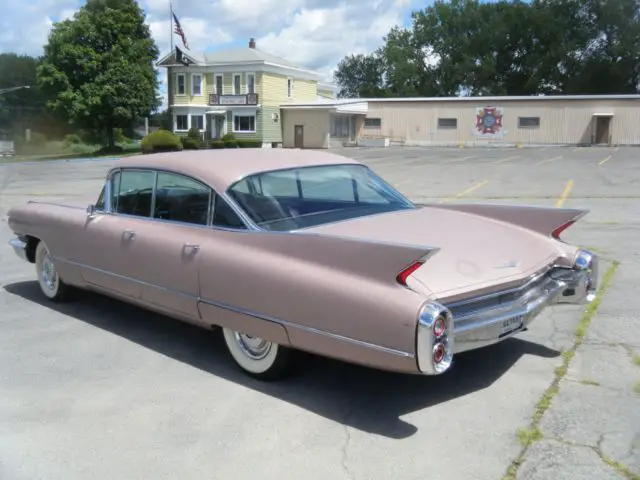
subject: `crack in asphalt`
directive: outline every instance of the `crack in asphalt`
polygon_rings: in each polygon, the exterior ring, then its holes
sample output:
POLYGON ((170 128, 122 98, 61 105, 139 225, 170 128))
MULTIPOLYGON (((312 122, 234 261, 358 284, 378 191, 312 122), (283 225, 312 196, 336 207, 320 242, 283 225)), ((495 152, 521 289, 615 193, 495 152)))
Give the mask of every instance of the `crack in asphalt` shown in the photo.
POLYGON ((342 469, 346 476, 350 480, 355 480, 355 476, 349 468, 348 463, 348 450, 350 446, 352 438, 351 433, 349 429, 349 421, 351 417, 355 412, 351 401, 349 400, 348 404, 348 408, 343 420, 344 423, 343 428, 346 436, 345 441, 341 449, 341 465, 342 469))

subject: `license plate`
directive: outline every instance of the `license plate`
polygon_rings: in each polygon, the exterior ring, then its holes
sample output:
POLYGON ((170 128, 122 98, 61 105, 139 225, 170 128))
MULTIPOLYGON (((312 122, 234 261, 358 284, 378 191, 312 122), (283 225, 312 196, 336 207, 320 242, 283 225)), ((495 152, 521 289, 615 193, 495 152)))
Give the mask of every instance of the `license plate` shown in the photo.
POLYGON ((520 329, 523 325, 524 318, 523 314, 518 316, 509 318, 502 320, 501 327, 501 336, 505 335, 520 329))

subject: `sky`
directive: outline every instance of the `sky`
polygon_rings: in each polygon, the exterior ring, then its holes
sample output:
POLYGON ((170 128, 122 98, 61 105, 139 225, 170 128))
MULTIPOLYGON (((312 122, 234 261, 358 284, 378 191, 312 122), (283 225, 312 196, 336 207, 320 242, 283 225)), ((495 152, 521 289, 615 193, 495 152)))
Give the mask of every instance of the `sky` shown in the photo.
MULTIPOLYGON (((250 37, 254 37, 258 48, 325 75, 326 81, 331 81, 333 72, 338 63, 345 55, 371 52, 383 43, 383 38, 394 25, 410 25, 411 11, 426 7, 431 0, 174 0, 170 3, 184 30, 191 51, 209 51, 247 45, 250 37)), ((37 56, 41 53, 53 23, 72 16, 86 0, 20 0, 20 8, 15 0, 0 0, 0 9, 3 13, 0 19, 0 52, 12 52, 37 56)), ((170 47, 170 4, 168 0, 138 0, 163 57, 170 47)), ((166 95, 165 75, 160 75, 162 95, 166 95)), ((174 46, 182 41, 174 35, 174 46)))

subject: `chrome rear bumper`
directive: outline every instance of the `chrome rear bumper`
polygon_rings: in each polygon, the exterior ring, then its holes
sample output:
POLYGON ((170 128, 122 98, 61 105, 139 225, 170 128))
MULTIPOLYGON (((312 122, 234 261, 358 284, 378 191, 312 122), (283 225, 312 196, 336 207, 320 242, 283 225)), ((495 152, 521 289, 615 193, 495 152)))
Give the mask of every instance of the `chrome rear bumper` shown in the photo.
POLYGON ((596 256, 586 251, 580 251, 576 257, 573 268, 561 267, 554 267, 543 275, 532 280, 519 288, 485 297, 445 305, 452 313, 454 321, 455 343, 454 353, 476 349, 496 343, 524 330, 546 307, 557 304, 584 304, 595 300, 598 277, 598 260, 596 256))
POLYGON ((8 242, 11 246, 18 257, 25 261, 28 261, 27 252, 27 242, 18 237, 12 239, 8 242))
MULTIPOLYGON (((559 304, 578 304, 589 303, 595 299, 598 281, 598 258, 592 253, 580 250, 576 256, 572 267, 556 266, 519 287, 451 303, 428 302, 426 305, 432 310, 436 308, 451 314, 453 326, 452 338, 448 343, 451 355, 458 353, 488 346, 497 343, 522 331, 548 306, 559 304)), ((427 359, 428 354, 424 346, 430 346, 433 341, 431 330, 427 327, 432 324, 427 313, 429 309, 425 307, 418 322, 417 341, 418 364, 420 371, 426 374, 443 373, 439 371, 435 372, 427 359)))

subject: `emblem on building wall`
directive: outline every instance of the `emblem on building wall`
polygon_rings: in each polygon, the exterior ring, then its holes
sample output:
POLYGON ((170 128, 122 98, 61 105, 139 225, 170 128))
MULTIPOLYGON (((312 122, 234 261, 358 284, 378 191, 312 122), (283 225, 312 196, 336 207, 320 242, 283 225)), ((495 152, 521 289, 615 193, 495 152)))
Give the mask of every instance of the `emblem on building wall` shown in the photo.
POLYGON ((476 112, 476 120, 475 131, 476 135, 484 137, 490 137, 499 136, 504 133, 502 124, 503 116, 502 109, 497 107, 479 107, 476 112))

